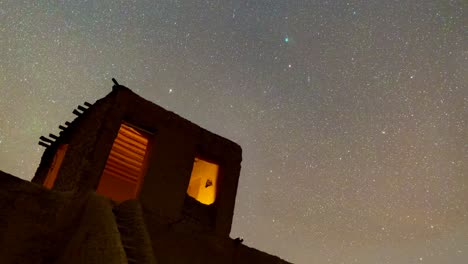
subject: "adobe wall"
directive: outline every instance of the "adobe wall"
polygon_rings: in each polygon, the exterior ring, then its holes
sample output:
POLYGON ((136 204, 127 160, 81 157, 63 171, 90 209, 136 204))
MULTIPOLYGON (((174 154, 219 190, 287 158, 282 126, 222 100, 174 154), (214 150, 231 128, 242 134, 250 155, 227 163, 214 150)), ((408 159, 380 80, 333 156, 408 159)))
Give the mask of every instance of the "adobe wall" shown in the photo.
POLYGON ((249 247, 230 238, 225 236, 216 235, 216 234, 194 229, 195 223, 191 223, 190 220, 186 219, 171 222, 163 217, 158 217, 152 216, 145 220, 151 237, 155 257, 160 264, 179 264, 190 263, 217 264, 221 263, 232 264, 243 264, 247 263, 266 264, 287 264, 288 262, 279 258, 249 247))
MULTIPOLYGON (((142 184, 138 199, 147 213, 159 215, 163 215, 172 220, 190 216, 203 225, 212 227, 208 230, 227 237, 230 233, 241 163, 242 155, 240 146, 228 140, 210 132, 171 112, 166 110, 135 94, 125 87, 113 88, 113 92, 97 102, 81 116, 73 121, 61 141, 69 146, 56 180, 53 189, 61 191, 82 190, 96 190, 109 153, 122 121, 127 122, 154 134, 154 138, 149 145, 149 155, 148 170, 142 184), (191 202, 187 197, 186 192, 189 182, 194 159, 197 154, 215 160, 220 166, 220 178, 216 203, 208 207, 200 204, 191 202)), ((46 150, 33 182, 42 183, 52 160, 55 149, 53 145, 46 150)))
POLYGON ((198 203, 196 207, 202 207, 186 213, 197 220, 203 225, 211 225, 216 233, 228 236, 230 232, 240 171, 241 155, 241 149, 237 144, 210 132, 171 112, 162 108, 124 88, 120 90, 117 101, 122 105, 124 114, 122 118, 126 121, 150 132, 154 133, 154 139, 150 144, 149 167, 138 198, 146 212, 164 216, 170 219, 180 219, 187 208, 187 190, 195 155, 200 155, 214 160, 220 164, 220 180, 216 202, 209 208, 198 203), (209 214, 213 215, 212 219, 207 219, 207 209, 209 214), (211 222, 214 218, 215 222, 211 222))
POLYGON ((154 214, 146 214, 142 211, 138 201, 127 201, 112 209, 112 204, 105 198, 97 195, 92 192, 78 193, 48 190, 36 184, 27 182, 0 171, 0 258, 3 263, 66 263, 77 264, 128 263, 121 241, 129 239, 135 242, 129 246, 136 246, 131 256, 139 263, 181 263, 202 263, 207 264, 230 263, 234 264, 249 263, 267 264, 274 263, 289 263, 276 257, 246 246, 227 237, 208 232, 190 218, 182 218, 175 221, 165 217, 159 217, 154 214), (126 236, 117 226, 120 225, 129 230, 126 236), (120 219, 118 224, 113 216, 120 219))
POLYGON ((99 100, 89 109, 80 116, 73 120, 66 130, 54 144, 45 151, 32 182, 42 184, 46 178, 48 170, 52 162, 54 154, 59 144, 70 144, 58 173, 53 189, 63 191, 68 191, 82 189, 94 189, 96 185, 103 168, 102 164, 106 159, 108 154, 102 152, 105 151, 110 151, 109 145, 111 146, 116 133, 115 129, 121 114, 119 111, 112 111, 119 108, 115 101, 116 93, 115 91, 104 98, 99 100))
POLYGON ((79 221, 76 214, 69 215, 64 213, 72 202, 71 195, 48 192, 40 187, 17 178, 0 171, 0 256, 3 263, 43 263, 55 261, 57 258, 57 251, 66 242, 65 238, 73 233, 71 226, 62 222, 78 223, 79 221), (62 231, 59 233, 55 232, 57 228, 62 231), (61 221, 66 218, 69 221, 61 221))
POLYGON ((99 196, 92 192, 89 192, 85 200, 85 204, 79 224, 77 225, 74 234, 70 238, 59 259, 58 263, 69 264, 83 264, 87 263, 94 264, 112 263, 121 264, 128 264, 127 257, 122 244, 120 234, 112 210, 112 205, 106 198, 99 196))
POLYGON ((112 207, 106 199, 90 192, 77 194, 70 192, 62 193, 48 190, 36 184, 25 181, 0 171, 0 258, 2 263, 68 263, 75 264, 94 263, 98 264, 107 263, 127 263, 124 251, 120 242, 120 237, 112 213, 112 207))
POLYGON ((140 204, 137 200, 129 200, 113 207, 113 211, 119 230, 122 243, 125 249, 126 254, 129 259, 133 260, 133 263, 155 264, 157 263, 154 256, 151 242, 143 216, 140 204))

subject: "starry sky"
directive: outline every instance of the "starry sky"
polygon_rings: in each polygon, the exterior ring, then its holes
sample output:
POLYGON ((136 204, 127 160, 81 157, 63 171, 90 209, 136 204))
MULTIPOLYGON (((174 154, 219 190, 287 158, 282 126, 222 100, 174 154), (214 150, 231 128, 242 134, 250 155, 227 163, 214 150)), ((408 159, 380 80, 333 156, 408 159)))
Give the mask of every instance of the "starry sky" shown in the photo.
POLYGON ((142 96, 216 133, 233 140, 243 147, 243 161, 231 237, 244 237, 244 243, 296 263, 467 263, 468 257, 468 69, 468 2, 464 0, 432 0, 288 1, 282 0, 142 1, 28 1, 0 0, 0 169, 25 179, 32 178, 43 151, 37 144, 39 136, 58 132, 58 125, 74 118, 71 111, 84 101, 93 102, 110 92, 113 77, 142 96))

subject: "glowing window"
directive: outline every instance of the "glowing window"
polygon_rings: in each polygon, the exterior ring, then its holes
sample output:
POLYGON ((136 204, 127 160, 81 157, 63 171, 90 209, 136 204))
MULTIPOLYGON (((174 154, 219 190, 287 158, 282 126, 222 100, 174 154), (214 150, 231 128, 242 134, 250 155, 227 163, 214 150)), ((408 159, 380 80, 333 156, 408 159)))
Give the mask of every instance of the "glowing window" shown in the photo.
POLYGON ((189 184, 187 191, 187 194, 195 199, 201 203, 208 205, 214 203, 216 196, 218 176, 219 169, 219 165, 207 161, 199 158, 195 158, 195 159, 189 184))
POLYGON ((149 139, 149 135, 126 124, 122 124, 120 128, 109 155, 96 192, 110 198, 115 201, 123 201, 136 198, 139 190, 146 167, 146 162, 147 150, 149 139))
POLYGON ((60 144, 54 156, 52 163, 50 167, 46 178, 43 184, 46 188, 51 189, 53 189, 52 188, 54 184, 59 170, 64 158, 66 151, 68 147, 68 144, 62 144, 61 146, 60 144))

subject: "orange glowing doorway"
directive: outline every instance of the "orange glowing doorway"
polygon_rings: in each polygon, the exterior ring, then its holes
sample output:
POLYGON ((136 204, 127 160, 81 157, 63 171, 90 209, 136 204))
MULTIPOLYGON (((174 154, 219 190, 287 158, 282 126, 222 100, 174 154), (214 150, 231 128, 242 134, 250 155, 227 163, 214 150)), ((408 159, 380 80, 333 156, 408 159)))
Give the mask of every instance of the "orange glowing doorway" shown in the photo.
POLYGON ((210 205, 214 203, 216 199, 218 181, 219 165, 204 159, 196 157, 193 165, 192 172, 189 184, 187 191, 187 194, 201 203, 206 205, 210 205))
POLYGON ((148 154, 148 144, 150 140, 150 135, 127 124, 122 123, 109 155, 96 192, 118 202, 136 198, 138 194, 146 169, 146 161, 148 154))
POLYGON ((54 156, 52 163, 50 167, 46 178, 43 184, 46 188, 51 189, 54 185, 59 170, 63 161, 66 152, 68 148, 68 144, 60 144, 54 156))

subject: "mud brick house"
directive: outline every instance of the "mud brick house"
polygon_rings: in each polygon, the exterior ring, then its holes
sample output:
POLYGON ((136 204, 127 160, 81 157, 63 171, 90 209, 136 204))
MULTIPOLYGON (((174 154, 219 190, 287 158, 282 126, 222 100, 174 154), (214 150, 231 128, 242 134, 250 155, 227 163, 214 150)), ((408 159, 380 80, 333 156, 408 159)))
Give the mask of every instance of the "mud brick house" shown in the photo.
POLYGON ((93 104, 86 103, 73 111, 77 118, 60 126, 60 135, 41 136, 39 144, 45 148, 40 164, 31 183, 0 171, 0 263, 234 263, 288 263, 278 258, 244 245, 241 239, 230 239, 230 234, 242 157, 240 145, 210 132, 140 97, 127 88, 115 82, 112 92, 93 104))

